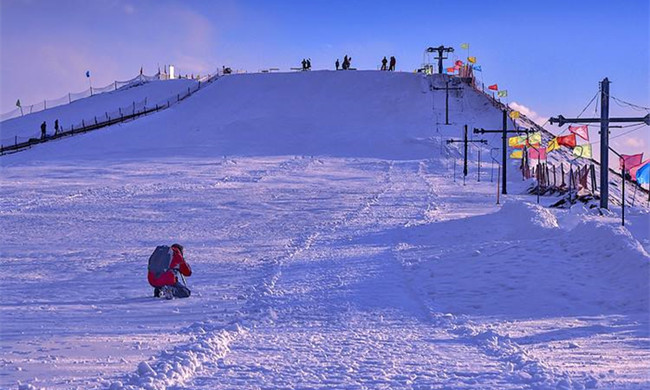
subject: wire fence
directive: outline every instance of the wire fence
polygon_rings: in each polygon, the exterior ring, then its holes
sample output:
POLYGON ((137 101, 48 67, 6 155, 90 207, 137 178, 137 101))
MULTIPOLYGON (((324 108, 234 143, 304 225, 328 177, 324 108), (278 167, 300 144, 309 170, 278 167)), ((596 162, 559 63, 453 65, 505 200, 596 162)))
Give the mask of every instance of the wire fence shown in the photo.
MULTIPOLYGON (((165 74, 157 73, 151 76, 140 74, 133 78, 125 81, 115 81, 103 87, 91 87, 83 91, 75 93, 71 92, 66 95, 56 99, 46 100, 29 105, 23 105, 0 115, 0 122, 3 121, 37 112, 47 109, 71 103, 74 101, 103 93, 115 91, 125 88, 128 88, 152 81, 166 79, 169 77, 165 74)), ((218 73, 219 72, 196 78, 200 82, 205 82, 218 73)))
POLYGON ((214 75, 203 77, 196 86, 187 88, 187 91, 175 95, 154 103, 147 100, 147 98, 139 102, 135 102, 112 112, 106 112, 102 115, 85 118, 83 118, 76 123, 67 124, 59 124, 59 130, 55 129, 55 133, 50 135, 36 133, 31 137, 22 137, 16 136, 0 140, 0 155, 18 151, 31 147, 33 145, 42 143, 77 134, 84 133, 130 120, 164 109, 166 109, 180 102, 190 96, 218 78, 220 73, 214 75))

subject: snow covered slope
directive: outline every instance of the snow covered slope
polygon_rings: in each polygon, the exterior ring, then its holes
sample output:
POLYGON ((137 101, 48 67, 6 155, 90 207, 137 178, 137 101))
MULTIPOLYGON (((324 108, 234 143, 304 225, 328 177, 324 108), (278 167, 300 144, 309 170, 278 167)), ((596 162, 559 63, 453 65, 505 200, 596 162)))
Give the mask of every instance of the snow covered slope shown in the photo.
MULTIPOLYGON (((103 131, 44 145, 9 159, 46 160, 53 158, 136 158, 158 156, 162 153, 173 156, 274 155, 295 154, 412 159, 430 156, 436 120, 444 106, 444 94, 437 93, 435 102, 427 81, 422 75, 370 71, 348 72, 319 71, 283 74, 243 74, 223 77, 181 104, 165 112, 103 131)), ((455 125, 463 114, 463 124, 500 125, 500 113, 481 96, 468 89, 452 115, 455 125)))
POLYGON ((457 148, 444 140, 462 136, 462 125, 499 129, 502 115, 485 97, 468 88, 450 94, 450 126, 444 125, 444 91, 431 91, 428 80, 417 74, 378 72, 322 72, 287 74, 235 75, 224 77, 168 110, 121 125, 39 145, 25 151, 0 157, 0 216, 1 266, 9 273, 0 287, 0 388, 101 389, 397 388, 416 389, 642 389, 650 387, 650 256, 649 211, 644 202, 629 210, 627 227, 620 227, 616 216, 577 205, 568 210, 545 208, 552 200, 519 194, 529 185, 512 168, 511 193, 495 205, 496 176, 489 158, 490 147, 499 145, 499 135, 485 137, 491 142, 482 149, 483 167, 478 176, 478 148, 470 148, 470 174, 464 184, 453 167, 463 164, 457 148), (155 300, 145 278, 146 260, 156 244, 184 243, 194 274, 188 281, 193 293, 189 300, 155 300))

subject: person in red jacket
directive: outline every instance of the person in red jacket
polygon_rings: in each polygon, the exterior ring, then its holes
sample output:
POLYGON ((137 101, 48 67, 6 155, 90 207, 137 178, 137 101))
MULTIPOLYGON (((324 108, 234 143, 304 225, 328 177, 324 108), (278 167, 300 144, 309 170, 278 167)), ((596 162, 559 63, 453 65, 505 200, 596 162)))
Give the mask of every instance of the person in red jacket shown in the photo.
POLYGON ((148 280, 150 285, 154 287, 154 296, 159 298, 162 293, 166 298, 171 299, 172 297, 185 298, 190 296, 191 292, 185 283, 184 276, 190 277, 192 273, 191 268, 184 258, 183 253, 183 246, 179 244, 173 244, 171 247, 173 255, 169 270, 157 277, 150 270, 148 273, 148 280))

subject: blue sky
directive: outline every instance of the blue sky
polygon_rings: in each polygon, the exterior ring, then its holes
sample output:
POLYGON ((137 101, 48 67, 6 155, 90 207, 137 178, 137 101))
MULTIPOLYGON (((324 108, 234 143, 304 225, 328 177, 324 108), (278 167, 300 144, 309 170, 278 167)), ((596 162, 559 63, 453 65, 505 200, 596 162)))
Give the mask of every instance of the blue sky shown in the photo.
MULTIPOLYGON (((1 0, 0 5, 0 112, 12 110, 17 97, 25 104, 59 97, 89 87, 84 72, 91 69, 94 86, 104 86, 115 80, 124 80, 135 76, 142 65, 146 74, 154 74, 159 65, 173 63, 183 73, 206 73, 224 65, 249 71, 275 67, 286 69, 297 66, 303 57, 311 58, 314 69, 332 68, 335 60, 349 54, 358 69, 376 69, 382 56, 396 55, 398 70, 411 71, 420 66, 424 48, 443 44, 455 47, 457 58, 466 59, 460 44, 466 42, 482 67, 484 81, 508 90, 510 100, 535 113, 539 119, 559 114, 576 116, 597 91, 599 80, 606 76, 612 81, 611 95, 646 107, 650 106, 650 3, 646 0, 614 1, 443 1, 356 1, 352 0, 276 1, 220 1, 34 0, 1 0)), ((628 151, 645 151, 650 154, 649 128, 645 127, 613 142, 628 151)), ((646 111, 636 111, 613 104, 611 116, 644 116, 646 111)), ((612 129, 612 136, 625 130, 612 129)))

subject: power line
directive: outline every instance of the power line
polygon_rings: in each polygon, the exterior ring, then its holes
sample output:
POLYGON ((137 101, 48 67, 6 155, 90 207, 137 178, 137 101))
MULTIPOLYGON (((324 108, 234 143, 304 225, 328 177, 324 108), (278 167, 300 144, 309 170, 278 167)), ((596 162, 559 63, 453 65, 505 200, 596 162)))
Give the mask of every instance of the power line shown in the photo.
POLYGON ((621 103, 630 107, 637 110, 642 111, 650 111, 650 108, 634 104, 615 97, 614 96, 610 96, 611 98, 617 102, 617 104, 621 103))

